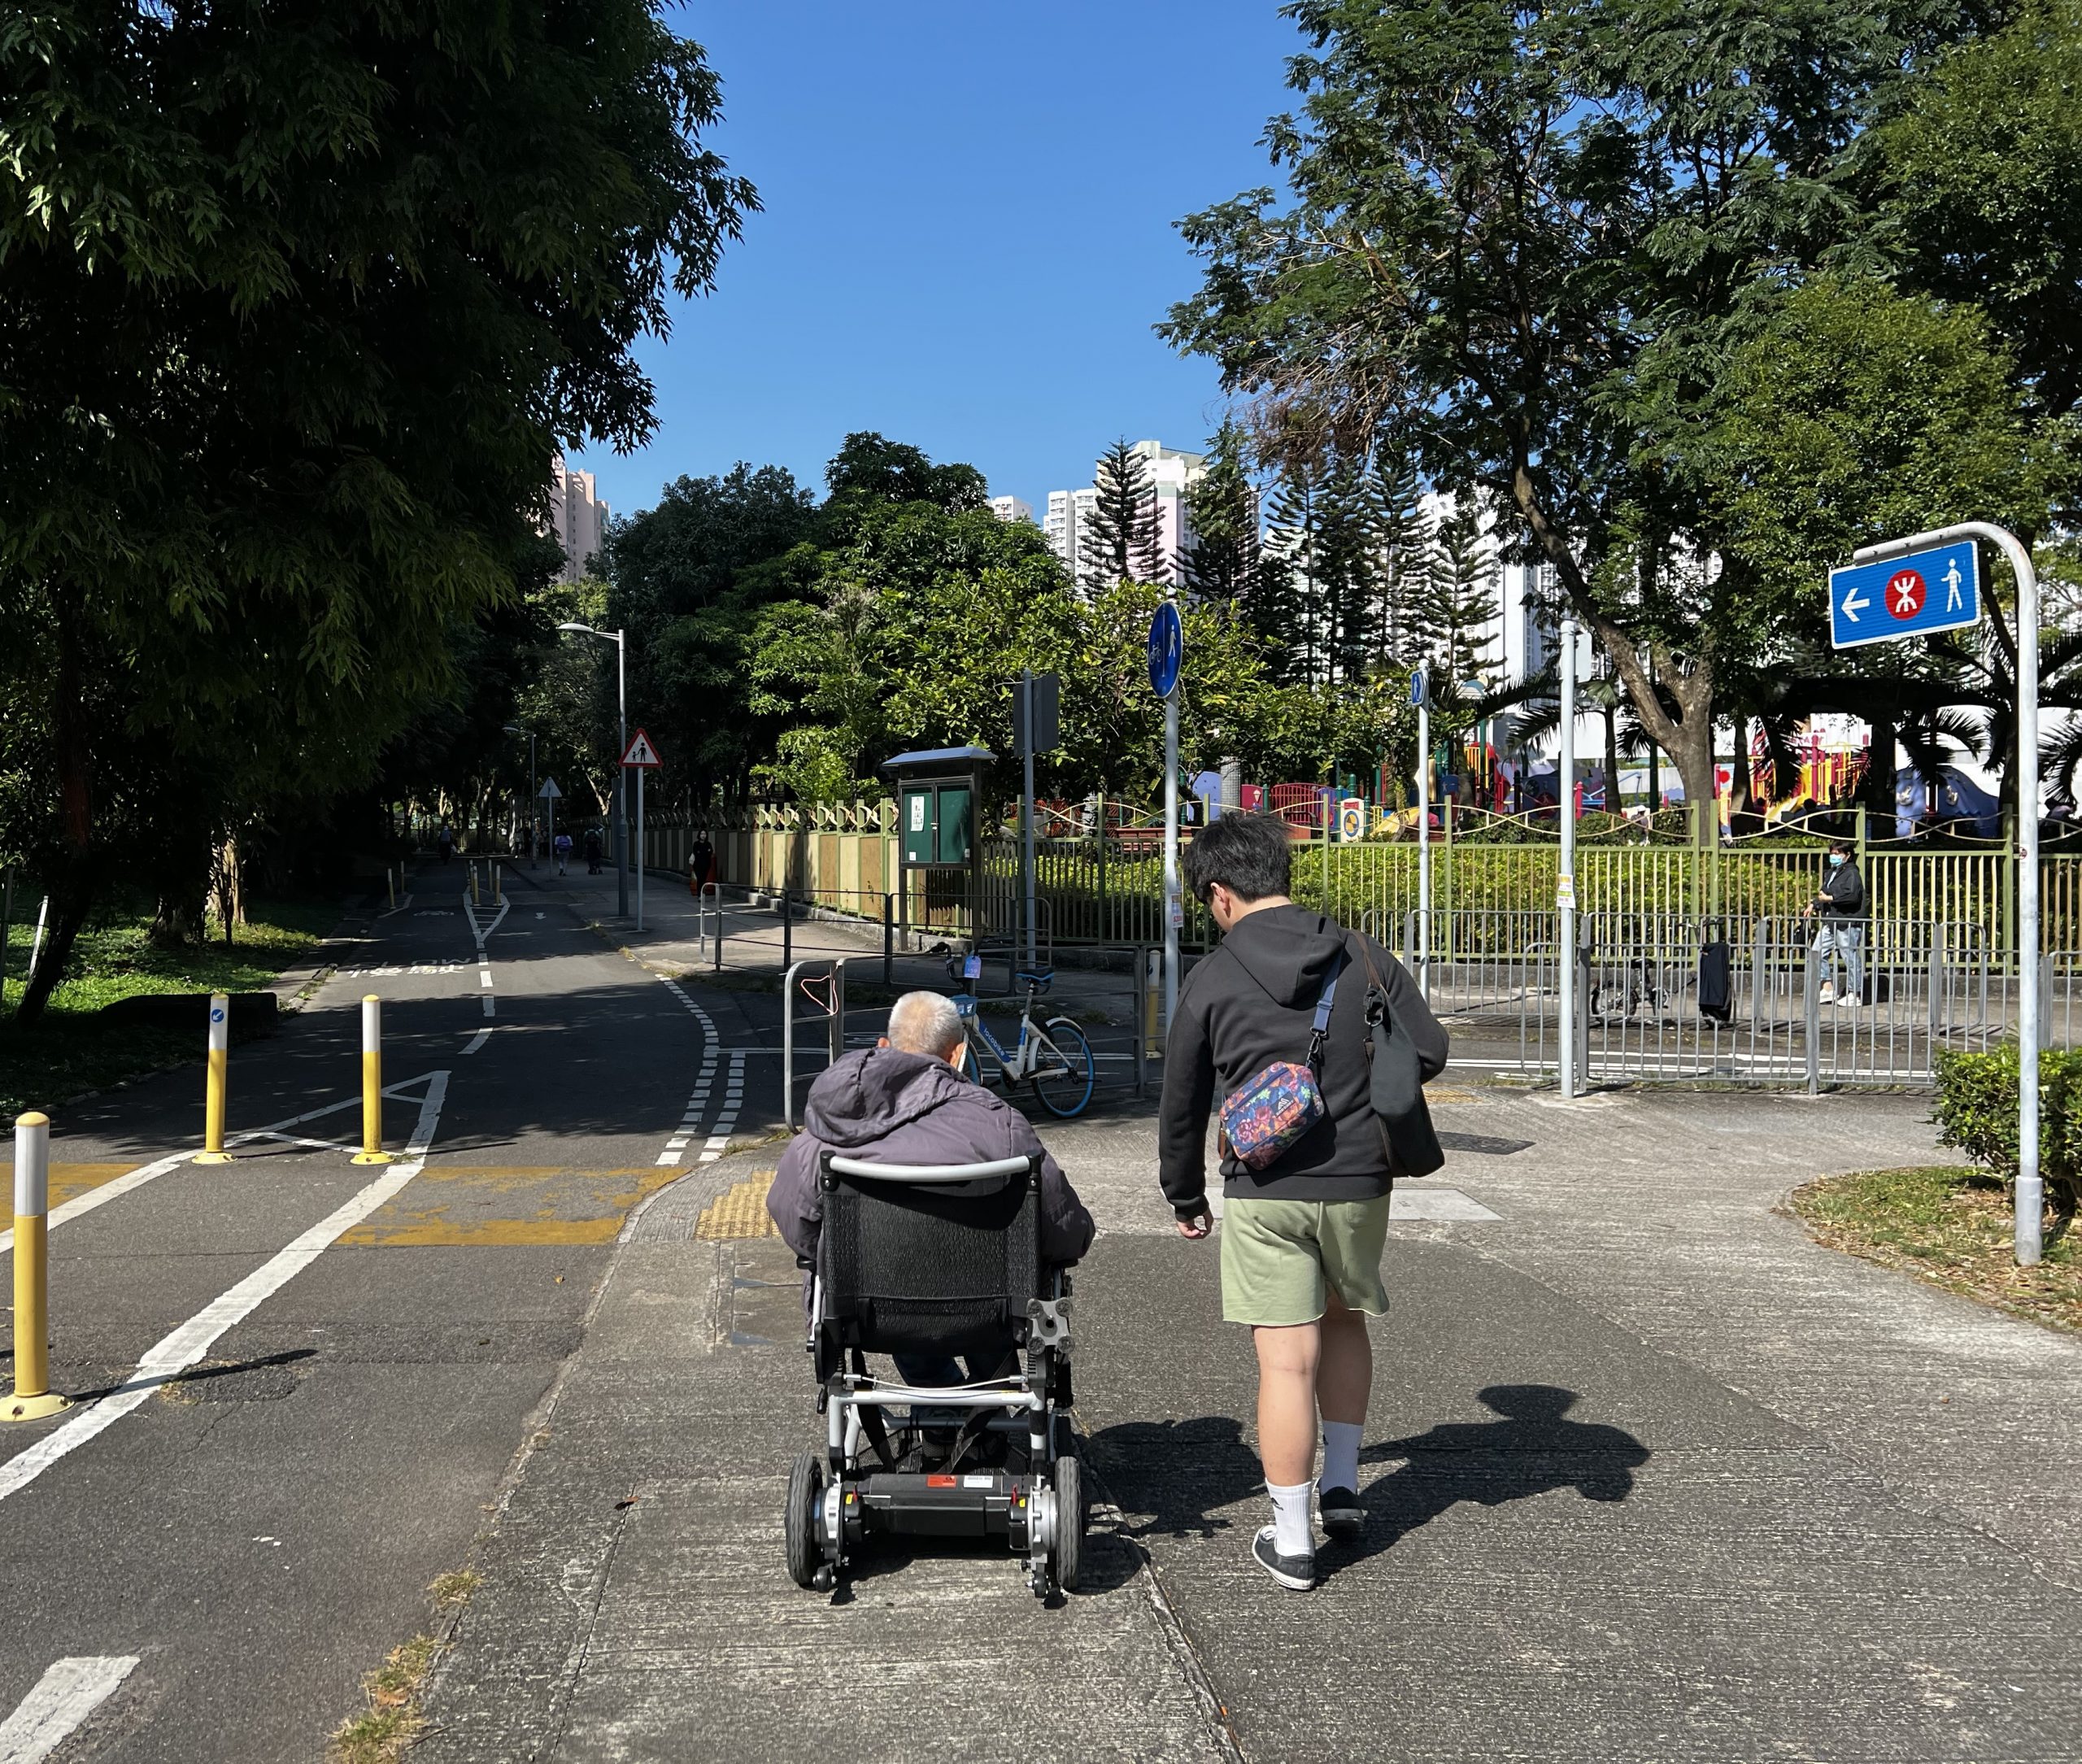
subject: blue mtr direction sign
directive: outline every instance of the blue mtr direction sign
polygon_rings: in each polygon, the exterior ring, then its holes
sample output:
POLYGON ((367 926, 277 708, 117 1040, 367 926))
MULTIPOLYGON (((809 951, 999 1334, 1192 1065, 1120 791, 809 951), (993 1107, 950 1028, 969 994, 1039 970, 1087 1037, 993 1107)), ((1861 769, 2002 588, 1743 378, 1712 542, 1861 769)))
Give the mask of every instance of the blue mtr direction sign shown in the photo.
POLYGON ((1972 625, 1979 621, 1980 589, 1977 547, 1971 539, 1958 541, 1893 559, 1855 564, 1831 571, 1829 588, 1832 647, 1842 649, 1916 637, 1972 625))

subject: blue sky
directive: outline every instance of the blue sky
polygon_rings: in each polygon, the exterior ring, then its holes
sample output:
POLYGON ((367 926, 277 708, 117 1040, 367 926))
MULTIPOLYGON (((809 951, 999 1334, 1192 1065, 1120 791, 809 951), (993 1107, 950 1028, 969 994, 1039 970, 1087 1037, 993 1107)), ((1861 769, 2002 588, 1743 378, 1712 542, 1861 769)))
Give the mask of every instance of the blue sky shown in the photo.
POLYGON ((673 26, 703 43, 723 81, 725 119, 712 142, 758 185, 764 207, 724 258, 715 295, 677 307, 671 339, 640 351, 657 388, 658 432, 648 448, 624 457, 599 447, 577 455, 618 514, 651 505, 669 479, 725 471, 737 460, 783 464, 821 490, 821 468, 847 432, 869 428, 982 468, 993 489, 1040 505, 1048 490, 1089 483, 1093 456, 1119 435, 1197 448, 1219 418, 1218 387, 1208 363, 1178 358, 1150 329, 1198 278, 1173 224, 1186 213, 1274 178, 1257 142, 1267 115, 1287 107, 1283 60, 1300 42, 1272 0, 732 0, 677 7, 673 26))

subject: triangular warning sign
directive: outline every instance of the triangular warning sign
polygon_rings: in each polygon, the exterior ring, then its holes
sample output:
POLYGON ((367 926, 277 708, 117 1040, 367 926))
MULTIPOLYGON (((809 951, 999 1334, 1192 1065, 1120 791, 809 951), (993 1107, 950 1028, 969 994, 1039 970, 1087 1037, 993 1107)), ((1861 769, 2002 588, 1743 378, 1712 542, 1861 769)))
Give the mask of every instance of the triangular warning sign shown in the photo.
POLYGON ((625 766, 655 767, 661 765, 662 760, 645 731, 639 728, 620 762, 625 766))

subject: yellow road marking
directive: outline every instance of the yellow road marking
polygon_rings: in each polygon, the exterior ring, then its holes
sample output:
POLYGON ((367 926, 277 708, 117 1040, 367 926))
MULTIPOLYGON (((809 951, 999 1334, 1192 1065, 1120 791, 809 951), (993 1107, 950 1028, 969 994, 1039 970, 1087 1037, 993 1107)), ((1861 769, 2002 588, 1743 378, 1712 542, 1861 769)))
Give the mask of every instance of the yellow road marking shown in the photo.
POLYGON ((1426 1087, 1424 1093, 1427 1102, 1439 1104, 1471 1104, 1478 1100, 1473 1091, 1448 1087, 1431 1086, 1426 1087))
POLYGON ((53 1212, 65 1202, 125 1174, 138 1166, 133 1162, 112 1163, 52 1163, 49 1169, 49 1204, 53 1212))
POLYGON ((684 1174, 677 1169, 652 1166, 595 1170, 560 1167, 429 1165, 404 1191, 338 1240, 341 1244, 365 1247, 512 1247, 599 1244, 614 1241, 630 1212, 648 1195, 684 1174))
POLYGON ((777 1171, 758 1171, 735 1184, 706 1209, 698 1219, 695 1235, 698 1239, 717 1240, 777 1237, 780 1235, 766 1210, 765 1200, 777 1171))

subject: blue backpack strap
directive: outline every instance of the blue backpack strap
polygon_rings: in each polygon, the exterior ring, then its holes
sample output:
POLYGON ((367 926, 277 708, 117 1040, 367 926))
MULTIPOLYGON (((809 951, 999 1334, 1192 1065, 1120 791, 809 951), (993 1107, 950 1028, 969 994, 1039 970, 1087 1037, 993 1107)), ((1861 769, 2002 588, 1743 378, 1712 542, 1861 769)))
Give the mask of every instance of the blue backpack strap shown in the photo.
POLYGON ((1341 947, 1331 973, 1323 988, 1313 1015, 1307 1064, 1319 1079, 1321 1076, 1323 1049, 1334 1003, 1338 981, 1347 960, 1346 953, 1341 947))

